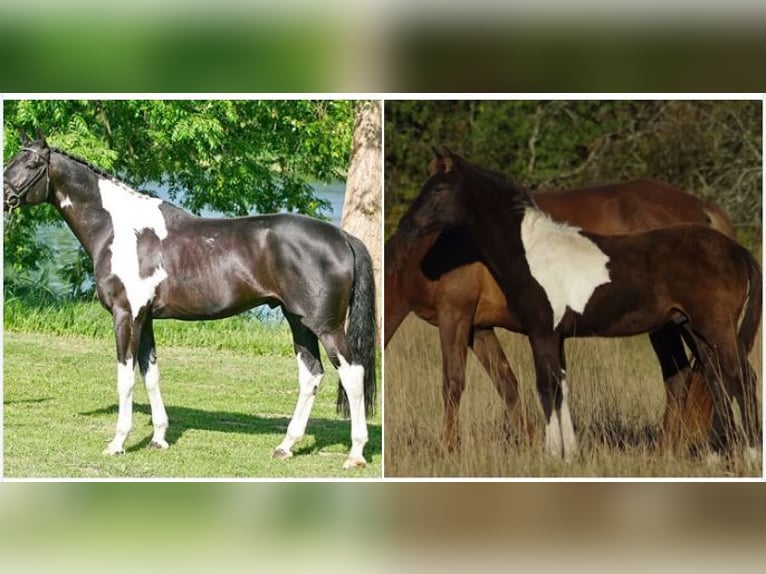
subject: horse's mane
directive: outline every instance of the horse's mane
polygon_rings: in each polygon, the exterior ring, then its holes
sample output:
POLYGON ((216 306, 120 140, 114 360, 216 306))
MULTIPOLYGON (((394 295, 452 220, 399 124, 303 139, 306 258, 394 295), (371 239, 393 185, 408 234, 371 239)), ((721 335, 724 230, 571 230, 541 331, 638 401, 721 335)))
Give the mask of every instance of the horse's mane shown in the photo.
POLYGON ((486 181, 491 184, 491 187, 498 190, 501 196, 508 200, 515 211, 522 211, 529 207, 538 208, 529 191, 520 183, 515 178, 509 177, 499 171, 495 171, 472 163, 452 153, 454 163, 458 164, 462 170, 463 174, 469 183, 472 177, 477 177, 486 181))
POLYGON ((118 182, 120 181, 112 174, 101 168, 94 165, 86 160, 85 160, 59 148, 53 147, 51 145, 50 150, 66 157, 86 167, 97 174, 118 182))
POLYGON ((63 156, 89 169, 98 175, 108 179, 114 183, 119 185, 127 190, 140 195, 152 196, 155 194, 145 191, 139 191, 134 189, 129 185, 112 174, 82 158, 76 156, 66 151, 51 146, 50 150, 63 156))

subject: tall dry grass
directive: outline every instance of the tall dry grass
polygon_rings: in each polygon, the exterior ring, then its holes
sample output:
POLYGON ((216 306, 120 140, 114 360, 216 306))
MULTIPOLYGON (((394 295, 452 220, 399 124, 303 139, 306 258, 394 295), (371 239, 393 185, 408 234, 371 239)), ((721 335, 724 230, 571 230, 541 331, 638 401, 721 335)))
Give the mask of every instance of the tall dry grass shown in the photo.
MULTIPOLYGON (((710 461, 707 453, 665 452, 658 448, 665 402, 665 392, 658 363, 646 336, 618 339, 571 339, 566 342, 567 370, 572 414, 579 444, 579 455, 568 462, 544 456, 542 448, 543 419, 536 393, 531 353, 526 337, 497 330, 505 352, 519 380, 522 408, 535 432, 529 440, 507 441, 504 423, 504 406, 485 372, 469 353, 466 388, 460 410, 461 448, 453 453, 446 452, 442 445, 441 354, 437 329, 410 315, 392 339, 385 353, 384 472, 386 477, 642 477, 761 476, 760 465, 737 459, 728 463, 710 461)), ((762 341, 759 333, 750 361, 758 373, 762 373, 762 341)), ((759 405, 763 394, 759 389, 759 405)))

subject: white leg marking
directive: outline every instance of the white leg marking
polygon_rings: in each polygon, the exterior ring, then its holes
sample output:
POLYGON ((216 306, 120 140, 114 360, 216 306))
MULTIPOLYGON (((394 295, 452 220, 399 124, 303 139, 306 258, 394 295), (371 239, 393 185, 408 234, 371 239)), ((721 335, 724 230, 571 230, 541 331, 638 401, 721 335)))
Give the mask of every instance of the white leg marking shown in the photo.
POLYGON ((323 377, 323 374, 312 375, 308 368, 304 363, 299 352, 296 356, 299 374, 299 394, 294 413, 288 427, 286 436, 275 451, 275 455, 282 457, 292 457, 292 446, 304 436, 307 425, 319 385, 323 377))
POLYGON ((98 182, 103 207, 111 216, 114 235, 110 248, 112 253, 111 264, 112 273, 118 276, 123 283, 134 319, 142 307, 153 298, 158 285, 167 278, 167 274, 161 263, 161 254, 152 254, 159 264, 150 277, 141 278, 139 270, 137 234, 145 229, 151 230, 159 240, 165 239, 168 234, 165 221, 160 208, 162 200, 142 195, 124 186, 110 180, 102 179, 98 182))
POLYGON ((557 327, 564 315, 567 307, 578 313, 582 313, 590 298, 597 287, 610 281, 609 272, 607 266, 609 259, 594 242, 580 234, 580 229, 553 221, 548 215, 537 209, 527 207, 521 226, 521 236, 526 258, 533 278, 540 284, 546 294, 553 311, 553 330, 557 327))
MULTIPOLYGON (((577 441, 573 426, 571 415, 568 404, 568 387, 565 379, 563 377, 561 383, 563 397, 561 407, 561 415, 560 420, 563 443, 563 451, 565 460, 569 460, 577 453, 577 441)), ((562 377, 566 374, 562 368, 562 377)))
POLYGON ((545 429, 545 452, 549 455, 558 458, 562 457, 562 439, 561 428, 557 412, 554 409, 545 429))
POLYGON ((159 369, 156 362, 150 362, 144 378, 145 385, 151 408, 151 415, 154 432, 151 445, 165 450, 169 446, 165 439, 165 435, 168 424, 168 419, 166 411, 159 387, 159 369))
POLYGON ((124 444, 126 439, 132 428, 132 399, 135 380, 134 373, 134 362, 130 357, 124 365, 118 362, 117 367, 118 414, 115 436, 104 451, 105 454, 119 454, 124 452, 124 444))
POLYGON ((339 355, 340 366, 337 371, 348 398, 351 421, 351 432, 352 446, 347 459, 344 464, 344 468, 352 468, 366 465, 366 461, 363 455, 363 450, 368 440, 368 435, 364 399, 364 368, 360 365, 349 364, 343 356, 339 355))

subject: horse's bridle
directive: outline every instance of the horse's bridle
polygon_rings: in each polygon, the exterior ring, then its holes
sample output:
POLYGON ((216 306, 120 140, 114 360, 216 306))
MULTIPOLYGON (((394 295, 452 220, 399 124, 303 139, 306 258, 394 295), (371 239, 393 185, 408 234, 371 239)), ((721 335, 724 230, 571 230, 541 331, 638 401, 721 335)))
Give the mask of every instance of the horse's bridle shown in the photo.
POLYGON ((20 205, 22 201, 44 174, 47 178, 46 185, 46 197, 49 192, 50 185, 49 168, 49 158, 46 159, 43 154, 36 150, 25 146, 22 150, 34 153, 44 160, 44 163, 22 189, 17 188, 12 182, 4 177, 4 201, 8 208, 9 214, 20 205), (9 193, 5 193, 5 188, 11 189, 9 193))

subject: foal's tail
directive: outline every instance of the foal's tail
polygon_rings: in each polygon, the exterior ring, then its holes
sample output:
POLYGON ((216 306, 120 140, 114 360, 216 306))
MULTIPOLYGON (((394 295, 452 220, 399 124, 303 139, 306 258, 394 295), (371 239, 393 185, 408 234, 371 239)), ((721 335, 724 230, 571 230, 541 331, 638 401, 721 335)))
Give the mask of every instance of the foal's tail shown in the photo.
POLYGON ((762 307, 762 273, 759 265, 752 255, 744 248, 742 248, 746 255, 746 259, 748 270, 749 287, 748 294, 739 328, 738 337, 745 353, 749 353, 753 346, 758 329, 761 323, 762 307))
MULTIPOLYGON (((376 347, 376 291, 372 260, 366 247, 359 239, 345 232, 345 237, 354 255, 354 280, 351 295, 348 325, 346 336, 354 362, 360 362, 364 369, 364 390, 365 410, 368 415, 374 412, 376 393, 376 371, 375 367, 376 347)), ((345 416, 349 415, 348 398, 339 384, 337 403, 337 411, 345 416)))

